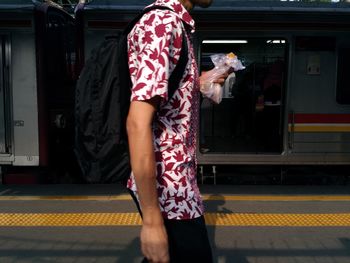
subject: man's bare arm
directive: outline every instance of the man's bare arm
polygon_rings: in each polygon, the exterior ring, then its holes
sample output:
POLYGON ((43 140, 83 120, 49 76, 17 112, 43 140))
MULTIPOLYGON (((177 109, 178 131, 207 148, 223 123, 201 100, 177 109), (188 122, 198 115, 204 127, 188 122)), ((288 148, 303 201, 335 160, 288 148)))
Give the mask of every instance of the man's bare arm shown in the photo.
POLYGON ((141 246, 143 254, 152 262, 169 262, 168 245, 168 241, 166 232, 158 201, 156 182, 156 168, 152 129, 152 121, 159 102, 159 96, 147 101, 137 101, 131 102, 130 108, 127 120, 127 128, 129 143, 132 170, 135 177, 141 207, 143 216, 143 224, 140 237, 141 239, 141 246))

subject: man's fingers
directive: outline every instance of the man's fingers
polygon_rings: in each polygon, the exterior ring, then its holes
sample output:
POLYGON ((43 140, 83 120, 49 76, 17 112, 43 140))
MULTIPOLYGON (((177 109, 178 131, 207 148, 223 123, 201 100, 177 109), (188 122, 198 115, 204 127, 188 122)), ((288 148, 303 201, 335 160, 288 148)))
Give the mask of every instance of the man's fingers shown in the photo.
POLYGON ((144 257, 147 258, 148 262, 149 261, 151 260, 150 255, 148 251, 147 246, 145 246, 141 241, 141 250, 144 257))
POLYGON ((142 243, 141 244, 141 250, 143 254, 148 260, 151 263, 169 263, 170 259, 169 258, 168 249, 166 244, 159 245, 149 245, 142 243))
POLYGON ((219 83, 217 84, 223 85, 225 81, 229 74, 227 73, 223 73, 222 75, 218 76, 218 78, 213 82, 215 83, 219 83))
POLYGON ((217 79, 214 83, 217 83, 221 85, 225 82, 225 78, 221 78, 217 79))

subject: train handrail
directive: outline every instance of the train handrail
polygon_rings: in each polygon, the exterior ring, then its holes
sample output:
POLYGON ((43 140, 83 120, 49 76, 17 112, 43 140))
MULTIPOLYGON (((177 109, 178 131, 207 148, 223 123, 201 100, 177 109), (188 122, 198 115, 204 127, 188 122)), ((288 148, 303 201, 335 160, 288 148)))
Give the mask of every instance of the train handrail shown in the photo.
POLYGON ((289 113, 290 119, 288 125, 289 126, 290 124, 290 127, 288 127, 288 145, 289 149, 293 149, 294 147, 294 139, 295 123, 295 113, 294 111, 290 111, 289 113))

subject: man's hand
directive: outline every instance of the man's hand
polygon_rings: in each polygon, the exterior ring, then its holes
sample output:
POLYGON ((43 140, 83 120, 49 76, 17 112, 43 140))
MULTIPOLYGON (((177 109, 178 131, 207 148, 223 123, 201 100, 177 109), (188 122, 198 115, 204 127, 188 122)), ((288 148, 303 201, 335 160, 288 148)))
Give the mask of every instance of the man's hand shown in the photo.
MULTIPOLYGON (((213 82, 213 83, 217 83, 221 85, 221 87, 224 83, 229 74, 229 72, 226 72, 218 76, 217 77, 213 82)), ((212 70, 206 71, 202 71, 202 73, 200 77, 200 83, 202 83, 204 79, 205 80, 208 79, 208 75, 209 77, 212 73, 213 69, 212 70)))
POLYGON ((169 261, 168 237, 167 236, 166 230, 163 224, 146 224, 144 223, 142 227, 140 236, 141 240, 141 247, 143 255, 152 263, 168 263, 169 261))

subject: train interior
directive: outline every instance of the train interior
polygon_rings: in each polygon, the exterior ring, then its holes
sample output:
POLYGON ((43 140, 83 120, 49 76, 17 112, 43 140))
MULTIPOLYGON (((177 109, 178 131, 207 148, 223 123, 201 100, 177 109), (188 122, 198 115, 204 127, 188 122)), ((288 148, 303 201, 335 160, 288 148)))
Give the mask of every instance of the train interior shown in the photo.
POLYGON ((45 117, 48 119, 48 136, 49 165, 54 172, 52 180, 54 181, 61 180, 65 173, 75 174, 77 170, 71 171, 76 167, 75 158, 73 154, 72 147, 74 139, 74 103, 76 78, 75 71, 76 62, 75 25, 73 20, 65 14, 52 9, 47 15, 47 33, 43 39, 45 47, 43 57, 45 66, 42 70, 44 71, 46 92, 46 104, 48 116, 45 117))
POLYGON ((246 68, 235 73, 235 81, 225 84, 222 101, 218 105, 207 99, 202 100, 201 107, 200 144, 202 153, 247 153, 251 154, 266 153, 273 153, 280 154, 282 150, 282 114, 284 102, 283 98, 286 76, 286 64, 287 44, 285 39, 267 38, 251 38, 247 39, 238 39, 226 41, 203 41, 201 45, 201 70, 206 71, 214 67, 210 56, 214 54, 234 52, 246 68))
POLYGON ((9 122, 9 93, 8 70, 8 59, 9 61, 8 52, 8 37, 5 35, 0 35, 0 154, 9 154, 9 147, 10 141, 9 134, 10 134, 8 122, 9 122))
POLYGON ((348 70, 345 69, 348 67, 348 62, 350 58, 350 49, 349 44, 346 46, 342 46, 339 48, 338 59, 338 66, 337 64, 338 75, 337 88, 336 99, 339 104, 344 105, 350 104, 350 91, 349 87, 350 85, 350 81, 347 74, 348 70))
POLYGON ((4 92, 4 80, 3 73, 4 69, 3 52, 4 47, 3 38, 4 37, 0 36, 0 153, 5 153, 5 112, 4 97, 5 99, 4 92))

